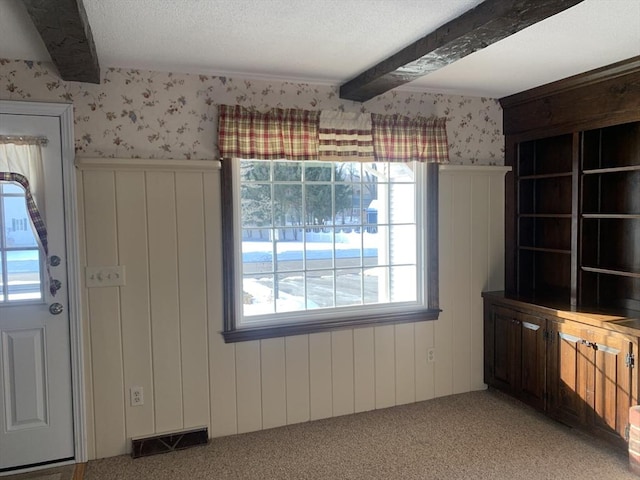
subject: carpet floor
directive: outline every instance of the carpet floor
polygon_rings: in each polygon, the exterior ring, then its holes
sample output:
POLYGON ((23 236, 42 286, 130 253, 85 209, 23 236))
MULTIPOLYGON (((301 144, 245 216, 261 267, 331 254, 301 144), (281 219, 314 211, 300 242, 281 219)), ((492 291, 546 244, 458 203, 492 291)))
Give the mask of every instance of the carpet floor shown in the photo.
POLYGON ((637 478, 628 471, 628 461, 625 453, 549 419, 538 412, 496 391, 481 391, 451 396, 403 406, 305 423, 211 440, 208 445, 171 453, 132 460, 128 455, 88 462, 85 480, 130 479, 144 480, 209 479, 276 480, 330 480, 495 479, 568 479, 629 480, 637 478))

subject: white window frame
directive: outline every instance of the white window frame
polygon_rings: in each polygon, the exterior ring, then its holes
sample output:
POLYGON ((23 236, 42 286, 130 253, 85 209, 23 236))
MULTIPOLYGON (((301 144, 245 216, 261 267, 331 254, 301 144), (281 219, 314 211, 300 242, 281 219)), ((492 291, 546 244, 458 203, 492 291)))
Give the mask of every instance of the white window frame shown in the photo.
MULTIPOLYGON (((437 256, 437 237, 435 246, 427 240, 435 237, 427 232, 433 221, 426 213, 432 209, 423 206, 434 199, 433 191, 430 196, 428 189, 435 187, 435 197, 437 203, 437 181, 429 180, 425 164, 416 169, 416 202, 417 250, 416 265, 418 269, 417 280, 418 301, 410 302, 381 303, 343 307, 337 307, 242 317, 243 306, 242 243, 242 224, 240 214, 240 161, 235 159, 223 159, 222 180, 224 286, 225 314, 223 335, 226 342, 231 342, 331 330, 339 328, 437 319, 439 311, 437 307, 437 285, 435 285, 435 295, 431 293, 433 279, 438 279, 426 267, 421 270, 420 265, 428 265, 431 251, 434 247, 437 256)), ((430 171, 437 174, 437 168, 430 171)))

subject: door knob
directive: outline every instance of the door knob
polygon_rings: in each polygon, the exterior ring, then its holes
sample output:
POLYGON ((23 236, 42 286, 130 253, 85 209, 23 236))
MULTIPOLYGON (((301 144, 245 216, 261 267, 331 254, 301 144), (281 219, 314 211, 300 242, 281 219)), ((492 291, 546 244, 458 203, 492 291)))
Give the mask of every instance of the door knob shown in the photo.
POLYGON ((52 315, 58 315, 63 312, 64 308, 62 304, 58 303, 54 303, 49 306, 49 310, 52 315))

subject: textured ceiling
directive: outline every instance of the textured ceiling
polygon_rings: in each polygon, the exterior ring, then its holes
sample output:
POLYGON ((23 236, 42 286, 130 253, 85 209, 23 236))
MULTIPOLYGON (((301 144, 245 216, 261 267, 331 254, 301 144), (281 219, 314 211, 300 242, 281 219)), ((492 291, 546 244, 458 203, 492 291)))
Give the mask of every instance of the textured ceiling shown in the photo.
MULTIPOLYGON (((101 67, 115 66, 163 71, 221 74, 252 78, 269 78, 339 85, 480 3, 475 0, 97 0, 84 0, 101 67)), ((401 88, 500 97, 640 54, 640 0, 586 0, 576 6, 401 88)), ((20 0, 0 0, 0 57, 39 60, 50 59, 20 0)))

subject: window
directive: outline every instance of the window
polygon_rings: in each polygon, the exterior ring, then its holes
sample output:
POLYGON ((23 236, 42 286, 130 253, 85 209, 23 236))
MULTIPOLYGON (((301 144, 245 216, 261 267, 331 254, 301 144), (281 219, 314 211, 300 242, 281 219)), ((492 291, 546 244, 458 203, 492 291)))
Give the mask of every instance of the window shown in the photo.
POLYGON ((18 301, 39 300, 43 298, 40 253, 37 241, 32 229, 27 209, 24 188, 19 184, 7 182, 0 182, 0 304, 12 303, 18 301))
POLYGON ((225 302, 225 341, 236 341, 321 331, 343 326, 437 319, 437 234, 434 227, 437 221, 437 165, 420 162, 399 163, 385 162, 351 162, 224 159, 222 171, 225 302))

